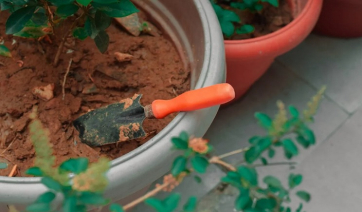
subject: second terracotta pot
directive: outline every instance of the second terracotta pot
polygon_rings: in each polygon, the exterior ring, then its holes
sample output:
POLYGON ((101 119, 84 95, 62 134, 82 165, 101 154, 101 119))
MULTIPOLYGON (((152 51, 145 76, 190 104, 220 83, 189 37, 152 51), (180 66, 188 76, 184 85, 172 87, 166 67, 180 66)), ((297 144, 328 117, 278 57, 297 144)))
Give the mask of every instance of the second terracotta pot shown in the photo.
POLYGON ((261 37, 243 40, 224 40, 225 47, 227 68, 227 82, 231 84, 234 87, 236 94, 235 100, 243 96, 253 83, 261 77, 268 69, 276 57, 290 50, 299 44, 309 35, 316 23, 321 10, 322 0, 298 0, 298 2, 292 9, 295 15, 295 19, 289 24, 283 28, 270 34, 261 37))
POLYGON ((362 37, 362 0, 325 0, 322 9, 321 14, 314 30, 317 33, 323 35, 342 38, 349 38, 362 37))

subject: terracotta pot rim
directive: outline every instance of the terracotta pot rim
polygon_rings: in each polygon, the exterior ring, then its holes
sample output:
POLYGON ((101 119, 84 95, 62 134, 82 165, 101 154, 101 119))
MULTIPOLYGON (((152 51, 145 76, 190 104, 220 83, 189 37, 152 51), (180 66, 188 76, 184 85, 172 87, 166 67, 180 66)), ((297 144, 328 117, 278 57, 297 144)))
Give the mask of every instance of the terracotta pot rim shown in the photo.
POLYGON ((252 43, 269 39, 277 36, 281 34, 285 33, 285 31, 288 31, 295 27, 304 17, 307 13, 310 8, 311 6, 312 8, 312 2, 316 0, 308 0, 307 4, 305 6, 302 11, 298 16, 296 19, 295 19, 290 23, 284 27, 278 30, 267 35, 262 36, 255 38, 246 39, 240 40, 224 40, 224 44, 228 45, 229 44, 239 44, 252 43))

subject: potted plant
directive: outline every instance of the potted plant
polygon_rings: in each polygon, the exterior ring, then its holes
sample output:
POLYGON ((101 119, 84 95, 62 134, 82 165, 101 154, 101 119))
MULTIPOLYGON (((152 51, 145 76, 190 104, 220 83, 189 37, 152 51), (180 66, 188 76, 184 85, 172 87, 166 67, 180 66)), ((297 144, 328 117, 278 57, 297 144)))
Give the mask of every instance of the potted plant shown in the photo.
POLYGON ((362 8, 362 2, 357 0, 324 0, 321 13, 317 23, 314 29, 314 32, 323 35, 343 38, 347 38, 362 37, 362 30, 360 26, 362 22, 362 15, 360 12, 362 8))
POLYGON ((151 140, 124 143, 118 147, 114 146, 91 148, 76 140, 76 132, 69 129, 70 121, 83 112, 131 96, 136 92, 144 93, 143 99, 146 103, 158 98, 168 98, 189 89, 196 89, 225 81, 225 68, 222 38, 216 18, 209 1, 133 1, 135 5, 127 0, 93 1, 73 0, 25 1, 1 0, 1 9, 11 12, 1 11, 0 32, 3 39, 0 46, 0 88, 1 102, 0 121, 3 128, 0 129, 1 153, 0 162, 8 163, 8 168, 1 171, 0 184, 0 210, 5 211, 8 204, 29 204, 47 188, 40 183, 40 177, 26 177, 25 171, 34 159, 35 150, 30 142, 27 127, 30 121, 27 117, 34 106, 38 106, 39 119, 50 131, 52 145, 58 157, 57 164, 68 158, 77 157, 88 157, 92 163, 102 155, 113 158, 108 174, 109 184, 105 192, 113 201, 136 195, 165 173, 176 154, 168 151, 171 146, 169 139, 184 131, 199 137, 206 132, 217 112, 217 107, 186 113, 180 113, 161 122, 155 121, 144 124, 150 134, 154 129, 158 132, 151 140), (158 29, 168 36, 149 35, 135 36, 121 30, 110 18, 134 14, 139 11, 143 33, 158 29), (118 70, 123 74, 113 75, 118 70), (117 52, 124 58, 119 60, 117 52), (13 176, 17 169, 17 177, 6 177, 13 176))
POLYGON ((297 1, 283 0, 213 0, 213 5, 221 26, 224 36, 224 40, 227 68, 227 82, 233 86, 236 92, 236 99, 242 96, 258 78, 264 74, 276 57, 290 50, 299 44, 312 30, 316 22, 322 6, 322 0, 303 0, 297 1))

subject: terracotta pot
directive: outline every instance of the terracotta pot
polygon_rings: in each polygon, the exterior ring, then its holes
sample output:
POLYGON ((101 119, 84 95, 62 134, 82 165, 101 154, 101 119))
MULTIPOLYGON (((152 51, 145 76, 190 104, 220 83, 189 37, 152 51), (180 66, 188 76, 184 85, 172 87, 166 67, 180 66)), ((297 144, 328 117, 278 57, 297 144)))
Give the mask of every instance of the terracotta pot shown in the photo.
POLYGON ((225 47, 227 68, 227 82, 231 84, 234 88, 236 93, 236 99, 241 97, 251 86, 251 85, 265 73, 276 57, 290 50, 299 44, 307 37, 314 27, 320 13, 322 4, 322 0, 296 0, 297 4, 293 4, 292 10, 295 18, 292 22, 283 28, 270 34, 256 38, 241 40, 224 40, 225 47))
POLYGON ((345 38, 362 37, 362 0, 325 0, 322 9, 320 17, 313 32, 324 35, 336 37, 345 38))

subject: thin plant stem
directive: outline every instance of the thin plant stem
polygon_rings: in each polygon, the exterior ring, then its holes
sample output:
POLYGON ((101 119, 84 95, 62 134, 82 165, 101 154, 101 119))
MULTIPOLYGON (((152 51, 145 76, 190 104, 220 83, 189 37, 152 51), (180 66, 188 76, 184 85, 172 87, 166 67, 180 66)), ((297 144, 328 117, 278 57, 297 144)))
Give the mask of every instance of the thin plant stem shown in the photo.
POLYGON ((63 37, 61 42, 59 46, 54 60, 53 65, 56 66, 58 65, 59 59, 61 53, 67 38, 69 35, 78 24, 81 19, 85 16, 86 12, 85 10, 83 13, 83 14, 78 17, 73 23, 66 33, 63 37))
POLYGON ((42 3, 47 16, 48 16, 48 19, 52 29, 52 32, 54 32, 54 17, 52 12, 47 2, 48 1, 43 0, 43 1, 40 2, 42 3))
POLYGON ((232 151, 228 153, 223 154, 219 156, 216 156, 220 159, 221 159, 237 154, 248 151, 249 149, 249 147, 245 148, 232 151))
POLYGON ((126 210, 127 210, 137 205, 150 197, 151 197, 155 195, 159 192, 163 190, 165 188, 169 186, 169 183, 165 183, 155 188, 154 189, 143 196, 124 206, 123 209, 126 210))
POLYGON ((219 159, 219 158, 215 156, 216 157, 212 157, 209 161, 210 163, 217 164, 221 165, 228 169, 232 171, 236 171, 236 168, 232 165, 226 162, 219 159))
POLYGON ((72 57, 69 62, 69 65, 68 65, 66 73, 65 73, 63 82, 62 87, 62 96, 63 94, 62 99, 64 102, 65 96, 65 85, 67 77, 67 76, 69 73, 72 62, 72 57))
POLYGON ((8 176, 8 177, 12 177, 16 174, 17 166, 16 164, 15 164, 12 169, 9 175, 8 176))

